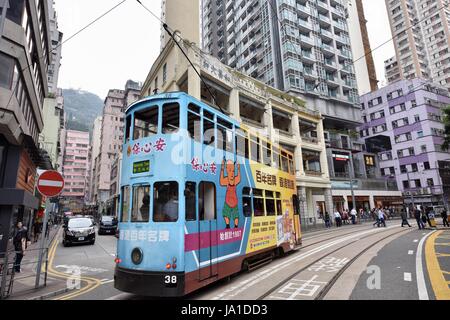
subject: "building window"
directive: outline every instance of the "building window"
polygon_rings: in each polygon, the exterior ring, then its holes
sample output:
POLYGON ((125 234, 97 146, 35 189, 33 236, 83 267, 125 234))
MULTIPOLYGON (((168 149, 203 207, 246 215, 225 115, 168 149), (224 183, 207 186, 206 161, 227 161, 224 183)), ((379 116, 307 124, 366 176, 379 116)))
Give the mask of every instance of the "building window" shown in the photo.
POLYGON ((434 186, 434 182, 433 178, 429 178, 428 180, 427 178, 427 186, 429 187, 433 187, 434 186))
POLYGON ((13 84, 13 79, 15 64, 14 59, 6 55, 0 53, 0 87, 6 88, 7 89, 11 89, 13 84))
POLYGON ((403 188, 405 189, 409 189, 410 187, 409 181, 403 181, 403 188))
POLYGON ((430 170, 431 169, 430 164, 429 162, 424 162, 424 169, 426 170, 430 170))

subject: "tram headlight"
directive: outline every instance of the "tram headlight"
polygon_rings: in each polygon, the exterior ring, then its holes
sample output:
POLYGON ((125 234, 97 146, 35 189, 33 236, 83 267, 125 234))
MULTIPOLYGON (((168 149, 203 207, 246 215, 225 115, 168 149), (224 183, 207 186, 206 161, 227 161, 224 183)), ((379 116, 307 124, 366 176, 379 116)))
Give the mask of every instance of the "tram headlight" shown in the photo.
POLYGON ((143 259, 143 253, 141 249, 140 248, 136 248, 132 250, 131 256, 132 262, 136 265, 138 265, 142 263, 143 259))

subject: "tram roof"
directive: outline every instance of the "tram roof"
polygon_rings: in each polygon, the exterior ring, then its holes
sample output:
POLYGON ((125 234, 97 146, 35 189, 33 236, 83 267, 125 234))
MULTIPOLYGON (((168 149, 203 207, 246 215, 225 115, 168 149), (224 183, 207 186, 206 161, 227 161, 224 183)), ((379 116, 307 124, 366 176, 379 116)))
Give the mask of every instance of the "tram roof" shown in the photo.
POLYGON ((218 115, 232 123, 238 127, 240 127, 238 122, 227 115, 214 108, 203 102, 184 92, 168 92, 154 95, 146 97, 133 103, 126 109, 126 113, 131 112, 142 104, 147 102, 151 102, 169 100, 179 99, 184 97, 188 98, 193 101, 194 101, 201 107, 212 113, 218 114, 218 115))

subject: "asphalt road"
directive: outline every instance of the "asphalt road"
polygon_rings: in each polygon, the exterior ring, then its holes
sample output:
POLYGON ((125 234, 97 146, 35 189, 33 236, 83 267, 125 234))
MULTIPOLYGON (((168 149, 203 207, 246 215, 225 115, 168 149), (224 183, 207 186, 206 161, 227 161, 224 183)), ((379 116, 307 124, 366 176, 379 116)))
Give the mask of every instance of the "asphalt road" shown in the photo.
POLYGON ((114 236, 104 235, 99 236, 97 233, 95 245, 75 245, 68 247, 62 246, 62 236, 59 235, 58 241, 52 265, 52 272, 61 275, 66 275, 70 285, 76 286, 75 277, 79 274, 82 280, 80 284, 81 288, 86 287, 86 282, 90 282, 88 290, 75 290, 67 294, 57 297, 58 299, 81 300, 101 300, 109 298, 110 296, 119 294, 120 292, 114 289, 113 280, 117 240, 114 236))
MULTIPOLYGON (((345 299, 396 300, 418 300, 426 291, 428 299, 435 299, 427 268, 430 251, 426 240, 433 239, 432 231, 420 231, 415 228, 406 230, 399 227, 396 220, 388 223, 389 228, 374 228, 369 224, 326 230, 305 235, 301 249, 254 271, 241 273, 235 276, 229 281, 222 280, 189 296, 189 299, 211 300, 220 299, 230 300, 239 299, 254 300, 301 269, 328 253, 334 258, 352 258, 352 245, 359 252, 358 244, 375 242, 390 234, 397 235, 391 239, 381 242, 379 248, 360 265, 356 275, 347 289, 348 293, 345 299), (366 272, 368 266, 380 268, 380 288, 370 290, 367 286, 367 280, 371 275, 366 272), (423 280, 423 285, 418 284, 419 277, 423 280), (334 252, 341 247, 346 247, 336 253, 334 252), (420 259, 416 256, 419 249, 420 259)), ((81 273, 81 288, 57 297, 60 300, 137 300, 149 298, 123 293, 114 288, 113 281, 115 256, 117 239, 113 236, 97 236, 95 245, 62 247, 60 235, 58 245, 54 248, 51 272, 61 277, 66 277, 70 280, 75 269, 81 273)), ((438 261, 445 277, 449 277, 450 267, 448 245, 450 230, 443 233, 436 233, 436 250, 439 254, 438 261)), ((304 299, 301 295, 294 299, 304 299)), ((303 272, 303 276, 310 275, 303 272)))

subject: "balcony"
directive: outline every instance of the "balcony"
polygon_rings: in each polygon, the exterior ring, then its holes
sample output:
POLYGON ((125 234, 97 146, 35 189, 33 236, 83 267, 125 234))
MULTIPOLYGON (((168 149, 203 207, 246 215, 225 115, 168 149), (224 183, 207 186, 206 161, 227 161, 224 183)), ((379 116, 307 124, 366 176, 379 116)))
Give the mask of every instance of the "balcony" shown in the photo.
POLYGON ((314 40, 314 39, 308 36, 302 35, 300 35, 300 41, 305 44, 309 45, 311 47, 315 45, 314 40))
POLYGON ((314 144, 319 144, 320 141, 319 138, 312 137, 304 135, 301 136, 303 142, 314 144))
POLYGON ((303 19, 299 19, 298 22, 299 28, 304 31, 308 32, 312 30, 313 28, 312 24, 310 22, 302 20, 303 19))
POLYGON ((310 7, 299 4, 297 4, 297 10, 299 11, 299 15, 302 17, 307 17, 311 15, 311 9, 310 7))

